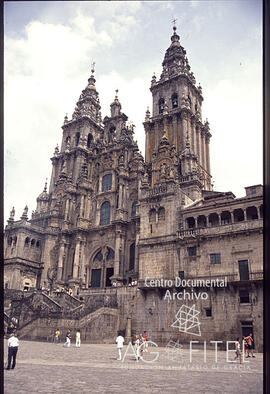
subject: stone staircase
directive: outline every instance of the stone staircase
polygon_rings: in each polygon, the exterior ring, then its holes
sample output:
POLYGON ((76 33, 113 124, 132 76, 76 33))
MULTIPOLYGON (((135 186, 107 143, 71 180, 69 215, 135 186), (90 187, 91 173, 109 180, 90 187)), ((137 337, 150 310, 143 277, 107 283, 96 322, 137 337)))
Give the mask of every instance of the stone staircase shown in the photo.
MULTIPOLYGON (((115 335, 116 326, 118 326, 118 320, 117 298, 116 294, 105 294, 99 293, 91 295, 82 301, 75 297, 63 292, 59 293, 53 293, 49 295, 41 291, 36 291, 31 294, 26 293, 18 299, 13 299, 11 303, 10 313, 10 317, 15 317, 18 321, 17 329, 20 339, 35 339, 52 340, 53 334, 55 330, 58 326, 62 328, 63 334, 67 328, 80 328, 84 334, 83 339, 97 342, 102 341, 115 335), (104 330, 104 325, 113 327, 104 330)), ((9 316, 5 317, 8 321, 9 316)))

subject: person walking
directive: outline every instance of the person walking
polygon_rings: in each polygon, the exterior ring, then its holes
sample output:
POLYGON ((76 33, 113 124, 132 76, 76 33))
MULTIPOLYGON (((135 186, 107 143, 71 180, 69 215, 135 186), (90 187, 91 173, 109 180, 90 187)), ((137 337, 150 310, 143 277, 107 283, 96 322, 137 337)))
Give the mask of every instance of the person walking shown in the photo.
POLYGON ((240 362, 241 365, 242 363, 242 356, 241 345, 240 340, 238 337, 237 340, 235 344, 235 351, 236 355, 234 359, 235 361, 239 356, 240 362))
POLYGON ((15 332, 12 332, 9 339, 8 340, 8 359, 7 370, 10 370, 10 366, 13 370, 15 368, 16 362, 16 358, 18 350, 19 345, 19 341, 17 337, 15 332), (11 360, 12 362, 12 367, 11 364, 11 360))
POLYGON ((144 331, 143 336, 143 341, 144 345, 143 346, 143 351, 148 352, 148 351, 147 347, 148 349, 147 337, 147 333, 148 332, 144 331))
POLYGON ((66 340, 63 346, 66 347, 70 347, 71 341, 71 332, 69 329, 66 334, 66 340))
POLYGON ((120 332, 118 332, 118 335, 116 339, 117 346, 118 356, 117 360, 121 361, 122 357, 122 354, 121 354, 123 346, 124 341, 124 337, 122 336, 120 332))
POLYGON ((80 329, 78 329, 76 333, 76 342, 75 346, 78 347, 80 347, 81 343, 81 336, 80 329))
POLYGON ((136 335, 135 345, 136 357, 136 361, 140 361, 139 360, 141 357, 141 349, 140 344, 141 346, 140 336, 138 335, 136 335))

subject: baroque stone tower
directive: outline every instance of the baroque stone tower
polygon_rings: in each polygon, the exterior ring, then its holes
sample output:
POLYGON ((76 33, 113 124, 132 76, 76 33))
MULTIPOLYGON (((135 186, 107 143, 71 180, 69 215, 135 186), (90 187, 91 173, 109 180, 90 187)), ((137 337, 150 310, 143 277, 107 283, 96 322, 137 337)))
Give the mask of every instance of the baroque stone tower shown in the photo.
POLYGON ((201 197, 201 190, 211 190, 210 157, 209 147, 211 134, 210 135, 208 121, 202 122, 202 90, 200 85, 196 87, 196 80, 190 69, 185 49, 181 45, 174 25, 174 32, 171 38, 171 45, 167 50, 162 64, 163 70, 159 80, 153 75, 150 89, 153 99, 153 113, 151 118, 149 110, 147 110, 144 124, 146 135, 146 151, 145 158, 152 170, 152 186, 158 181, 158 172, 170 171, 166 162, 160 158, 158 153, 161 146, 170 146, 170 155, 175 161, 174 166, 171 170, 171 176, 178 178, 182 189, 194 200, 201 197))

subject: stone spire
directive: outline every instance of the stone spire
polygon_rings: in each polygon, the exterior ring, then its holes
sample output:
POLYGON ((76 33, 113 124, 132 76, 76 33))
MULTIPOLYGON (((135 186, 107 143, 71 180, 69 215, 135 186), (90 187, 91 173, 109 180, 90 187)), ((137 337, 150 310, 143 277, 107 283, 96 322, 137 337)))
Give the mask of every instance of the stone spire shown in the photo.
POLYGON ((191 82, 195 85, 196 81, 193 74, 190 70, 190 68, 187 57, 186 58, 186 53, 185 49, 181 46, 180 41, 180 37, 177 33, 177 28, 174 24, 173 29, 173 34, 171 37, 171 44, 167 50, 162 64, 163 70, 160 79, 157 83, 163 82, 168 79, 172 77, 185 74, 184 75, 188 76, 191 82))
POLYGON ((114 101, 112 102, 110 106, 111 110, 111 117, 113 117, 121 115, 121 105, 118 99, 118 89, 115 90, 116 93, 114 101))
POLYGON ((21 217, 21 220, 28 220, 28 206, 26 205, 24 209, 23 213, 21 217))
POLYGON ((96 81, 94 76, 95 68, 94 69, 95 63, 92 63, 91 74, 88 80, 88 84, 81 94, 75 108, 74 112, 72 116, 72 120, 76 120, 85 117, 89 118, 97 124, 100 124, 100 116, 101 118, 100 111, 101 107, 99 101, 99 95, 96 89, 95 83, 96 81))
POLYGON ((37 201, 47 201, 49 198, 49 196, 47 192, 47 177, 45 183, 44 187, 43 192, 38 196, 37 201))
POLYGON ((150 114, 149 107, 147 107, 147 109, 145 117, 145 122, 149 122, 150 120, 150 114))
POLYGON ((15 209, 14 206, 10 212, 10 216, 8 220, 8 223, 14 222, 15 213, 15 209))

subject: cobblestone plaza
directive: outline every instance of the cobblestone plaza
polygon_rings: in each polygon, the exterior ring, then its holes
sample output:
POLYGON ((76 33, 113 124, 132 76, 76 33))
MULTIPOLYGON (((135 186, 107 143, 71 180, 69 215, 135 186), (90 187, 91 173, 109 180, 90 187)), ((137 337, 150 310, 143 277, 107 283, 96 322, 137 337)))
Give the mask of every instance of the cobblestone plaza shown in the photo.
MULTIPOLYGON (((21 340, 15 370, 5 371, 4 380, 4 394, 23 393, 63 393, 67 394, 76 393, 166 393, 173 394, 210 393, 263 393, 263 371, 262 367, 263 357, 261 353, 257 354, 255 358, 250 358, 243 364, 226 362, 226 352, 218 350, 217 355, 217 362, 215 362, 215 350, 207 350, 205 364, 203 348, 192 354, 192 363, 189 362, 189 348, 181 349, 180 358, 172 357, 172 351, 169 355, 168 348, 162 347, 152 350, 160 352, 158 359, 152 363, 140 361, 136 362, 134 357, 127 355, 123 362, 116 360, 116 344, 82 344, 81 348, 76 348, 73 342, 70 348, 64 348, 62 343, 57 345, 51 343, 27 341, 21 340)), ((234 353, 230 352, 230 359, 234 358, 234 353)), ((5 341, 5 361, 7 359, 5 341)), ((123 355, 128 347, 124 346, 123 355)))

